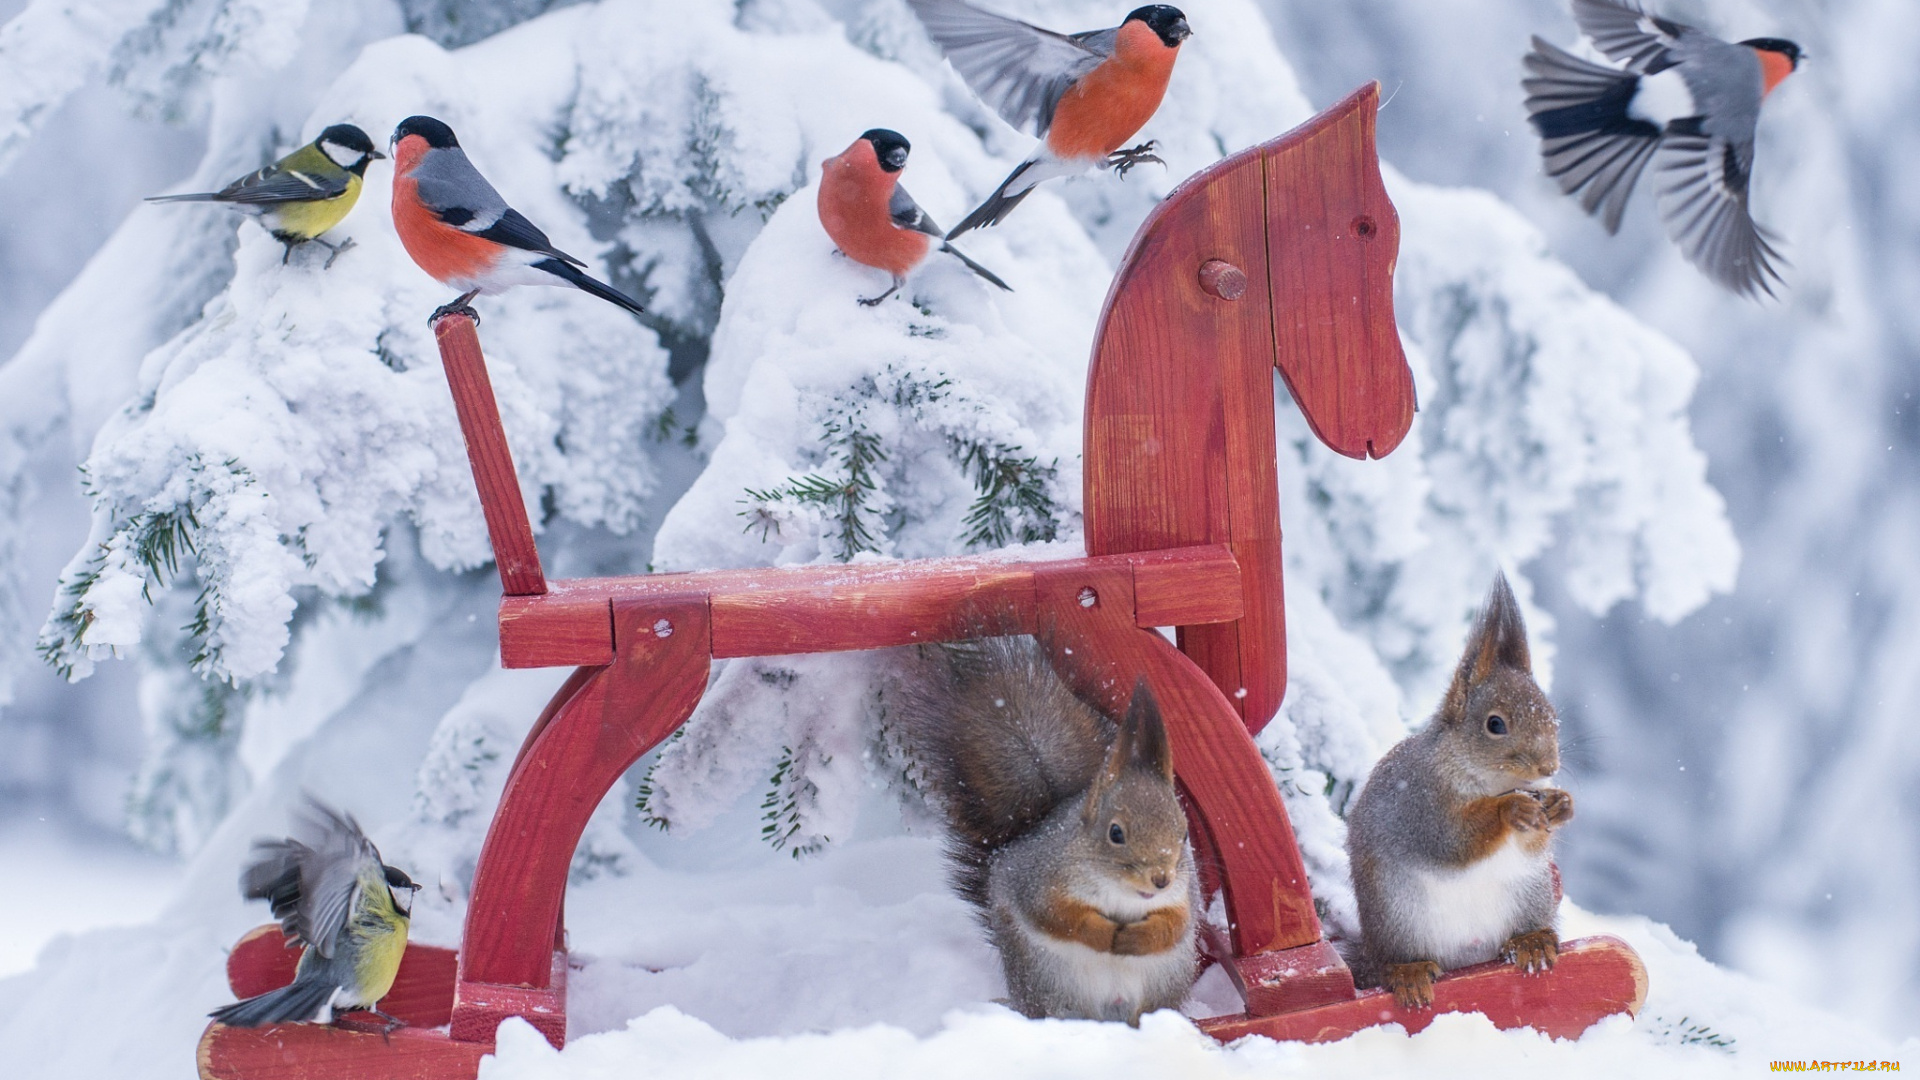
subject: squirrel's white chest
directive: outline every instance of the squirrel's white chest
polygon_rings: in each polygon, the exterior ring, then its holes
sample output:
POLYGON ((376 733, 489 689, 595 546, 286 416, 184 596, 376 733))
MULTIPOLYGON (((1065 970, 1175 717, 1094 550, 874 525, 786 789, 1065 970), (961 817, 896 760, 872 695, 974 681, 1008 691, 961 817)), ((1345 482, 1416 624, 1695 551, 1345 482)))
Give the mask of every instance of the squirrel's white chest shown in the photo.
POLYGON ((1418 870, 1411 876, 1421 896, 1404 914, 1411 943, 1420 946, 1416 951, 1449 969, 1496 959, 1504 943, 1516 933, 1537 927, 1520 927, 1529 891, 1549 872, 1547 851, 1529 852, 1511 839, 1486 858, 1460 869, 1418 870))

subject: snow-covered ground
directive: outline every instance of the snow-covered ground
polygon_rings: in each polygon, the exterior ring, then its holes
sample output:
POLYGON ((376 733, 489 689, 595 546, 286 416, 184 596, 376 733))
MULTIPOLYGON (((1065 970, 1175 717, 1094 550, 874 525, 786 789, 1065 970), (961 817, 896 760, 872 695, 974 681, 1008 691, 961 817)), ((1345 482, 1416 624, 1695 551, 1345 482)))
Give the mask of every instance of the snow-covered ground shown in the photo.
MULTIPOLYGON (((988 114, 940 60, 900 0, 354 0, 320 5, 239 0, 35 0, 1 31, 0 159, 56 212, 5 234, 28 244, 67 214, 107 237, 0 371, 0 692, 0 848, 7 954, 46 948, 33 971, 0 980, 0 1058, 42 1076, 185 1077, 206 1010, 224 1001, 223 950, 265 915, 233 889, 246 849, 304 788, 355 811, 391 859, 422 881, 417 938, 453 945, 480 841, 514 747, 563 673, 499 671, 485 533, 423 315, 447 297, 404 258, 388 223, 386 165, 338 232, 359 241, 330 271, 214 207, 127 207, 132 192, 214 187, 344 119, 382 137, 410 112, 442 115, 510 202, 650 307, 638 323, 581 294, 541 289, 483 301, 483 340, 549 573, 559 576, 989 550, 1078 551, 1081 390, 1089 341, 1114 260, 1156 197, 1219 156, 1279 133, 1375 73, 1397 97, 1381 121, 1404 236, 1395 297, 1423 408, 1405 445, 1385 462, 1350 462, 1323 449, 1284 397, 1278 405, 1291 679, 1287 704, 1261 737, 1331 926, 1352 930, 1341 816, 1376 756, 1429 711, 1493 569, 1506 567, 1526 608, 1544 678, 1562 672, 1578 819, 1568 837, 1570 894, 1626 908, 1670 900, 1766 983, 1713 966, 1646 919, 1564 914, 1569 934, 1605 929, 1635 942, 1652 973, 1647 1012, 1565 1045, 1453 1018, 1416 1037, 1375 1030, 1333 1047, 1211 1046, 1173 1018, 1130 1029, 1025 1021, 998 1008, 995 961, 941 880, 926 821, 880 737, 871 658, 775 658, 727 664, 688 730, 617 785, 583 839, 570 893, 574 1043, 559 1056, 512 1027, 487 1075, 1102 1075, 1455 1072, 1754 1072, 1770 1060, 1912 1058, 1920 954, 1911 725, 1911 618, 1899 615, 1915 520, 1879 446, 1910 447, 1897 320, 1877 321, 1841 154, 1813 101, 1854 123, 1899 112, 1817 66, 1776 94, 1779 118, 1816 150, 1770 135, 1759 189, 1792 227, 1802 277, 1782 308, 1739 307, 1710 292, 1638 218, 1611 247, 1541 184, 1513 112, 1524 33, 1565 25, 1558 0, 1515 0, 1457 19, 1417 0, 1362 8, 1312 3, 1241 0, 1186 0, 1195 31, 1153 125, 1170 167, 1052 184, 965 248, 1015 286, 1007 296, 936 260, 896 302, 856 307, 881 281, 833 254, 813 211, 818 163, 873 125, 906 131, 915 146, 904 182, 938 221, 955 221, 1032 145, 988 114), (60 119, 103 95, 206 127, 206 155, 183 178, 177 145, 60 119), (117 823, 172 865, 76 849, 7 806, 117 823), (141 184, 63 186, 34 148, 94 130, 138 161, 77 149, 72 160, 145 173, 141 184), (1728 500, 1769 491, 1788 462, 1814 535, 1728 500), (22 676, 45 656, 93 692, 64 699, 22 676), (1758 595, 1741 579, 1743 520, 1768 540, 1758 595), (1871 571, 1884 597, 1854 608, 1826 586, 1871 571), (1739 472, 1704 451, 1692 418, 1704 409, 1739 472), (1796 615, 1721 631, 1779 601, 1796 615), (1718 696, 1664 698, 1683 673, 1718 696), (1689 767, 1714 779, 1707 797, 1671 778, 1689 767), (1725 681, 1759 664, 1765 696, 1725 681), (1695 642, 1695 654, 1659 654, 1663 633, 1695 642)), ((1888 12, 1887 41, 1920 41, 1907 0, 1837 2, 1834 35, 1866 58, 1907 56, 1862 28, 1888 12)), ((1068 30, 1112 22, 1105 0, 1035 0, 1026 16, 1068 30)), ((1217 977, 1195 999, 1222 1007, 1217 977)))

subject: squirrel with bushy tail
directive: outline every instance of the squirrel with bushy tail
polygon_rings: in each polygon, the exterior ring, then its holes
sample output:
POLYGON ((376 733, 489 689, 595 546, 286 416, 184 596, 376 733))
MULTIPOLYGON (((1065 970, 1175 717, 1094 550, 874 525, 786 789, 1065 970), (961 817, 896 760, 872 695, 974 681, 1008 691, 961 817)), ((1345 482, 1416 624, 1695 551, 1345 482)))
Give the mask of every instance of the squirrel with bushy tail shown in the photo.
POLYGON ((1029 1016, 1137 1022, 1144 1012, 1181 1005, 1197 972, 1196 921, 1203 909, 1184 814, 1177 798, 1167 733, 1151 691, 1140 681, 1125 716, 1116 723, 1078 698, 1060 679, 1033 638, 993 637, 919 650, 919 665, 906 684, 902 711, 906 741, 930 794, 947 818, 949 865, 957 892, 975 907, 1002 959, 1010 1006, 1029 1016))
POLYGON ((1559 769, 1557 714, 1533 677, 1524 623, 1504 574, 1497 577, 1448 690, 1429 724, 1395 746, 1376 764, 1349 817, 1348 847, 1361 926, 1360 946, 1350 958, 1358 986, 1386 986, 1405 1009, 1432 1006, 1434 980, 1446 970, 1501 959, 1532 975, 1552 968, 1558 959, 1557 902, 1551 851, 1553 832, 1573 818, 1572 796, 1546 783, 1559 769))

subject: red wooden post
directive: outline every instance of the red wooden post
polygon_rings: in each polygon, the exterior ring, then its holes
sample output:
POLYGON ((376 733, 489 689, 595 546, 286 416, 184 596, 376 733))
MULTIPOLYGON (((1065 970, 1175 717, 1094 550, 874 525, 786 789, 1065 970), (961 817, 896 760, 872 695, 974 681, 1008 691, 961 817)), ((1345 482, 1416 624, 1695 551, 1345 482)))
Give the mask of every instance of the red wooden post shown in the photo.
POLYGON ((474 319, 465 315, 448 315, 437 320, 433 327, 442 357, 443 366, 461 425, 504 591, 508 595, 535 595, 548 591, 478 339, 474 319))
POLYGON ((533 738, 511 774, 484 845, 470 898, 452 1020, 455 1039, 491 1040, 495 1025, 508 1014, 523 1014, 557 1044, 564 1041, 564 1013, 534 1014, 512 988, 551 989, 556 968, 554 947, 569 866, 588 819, 610 787, 633 762, 683 723, 704 692, 710 663, 709 620, 705 602, 682 600, 672 603, 625 600, 614 603, 615 652, 614 662, 584 680, 533 738))

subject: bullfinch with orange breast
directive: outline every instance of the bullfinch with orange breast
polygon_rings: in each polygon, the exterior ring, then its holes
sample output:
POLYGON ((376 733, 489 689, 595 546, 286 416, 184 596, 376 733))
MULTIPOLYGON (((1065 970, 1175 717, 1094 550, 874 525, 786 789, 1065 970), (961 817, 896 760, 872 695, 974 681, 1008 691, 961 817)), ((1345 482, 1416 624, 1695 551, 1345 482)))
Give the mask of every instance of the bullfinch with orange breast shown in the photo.
POLYGON ((639 315, 644 310, 637 301, 580 270, 586 263, 557 249, 543 232, 510 206, 472 165, 448 125, 432 117, 412 116, 401 122, 391 137, 395 172, 392 191, 392 219, 404 246, 417 265, 435 279, 461 291, 460 297, 436 310, 429 322, 454 312, 478 317, 468 304, 476 295, 497 293, 516 285, 572 286, 639 315))
POLYGON ((1592 63, 1535 37, 1526 61, 1529 120, 1541 138, 1546 171, 1611 233, 1616 232, 1629 195, 1649 161, 1656 162, 1657 200, 1666 231, 1689 260, 1720 284, 1741 295, 1772 294, 1780 257, 1768 232, 1754 223, 1747 204, 1761 102, 1796 68, 1804 55, 1793 41, 1755 37, 1735 44, 1642 10, 1631 0, 1572 0, 1572 10, 1579 27, 1601 52, 1625 66, 1614 68, 1592 63))
POLYGON ((912 9, 969 87, 1015 128, 1028 131, 1043 140, 986 201, 946 235, 949 239, 974 228, 999 223, 1040 183, 1053 178, 1080 174, 1091 168, 1114 168, 1122 177, 1131 167, 1148 161, 1165 163, 1152 153, 1154 142, 1121 149, 1151 118, 1160 105, 1182 42, 1192 34, 1181 10, 1161 3, 1137 8, 1116 28, 1063 35, 956 0, 907 0, 912 9))
POLYGON ((889 129, 871 129, 862 134, 842 153, 823 162, 817 209, 823 226, 840 251, 856 262, 890 272, 893 285, 879 296, 858 299, 860 304, 873 307, 903 286, 907 275, 936 249, 956 257, 981 278, 1006 291, 1012 290, 1003 280, 946 242, 937 226, 898 182, 912 148, 905 137, 889 129))

